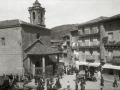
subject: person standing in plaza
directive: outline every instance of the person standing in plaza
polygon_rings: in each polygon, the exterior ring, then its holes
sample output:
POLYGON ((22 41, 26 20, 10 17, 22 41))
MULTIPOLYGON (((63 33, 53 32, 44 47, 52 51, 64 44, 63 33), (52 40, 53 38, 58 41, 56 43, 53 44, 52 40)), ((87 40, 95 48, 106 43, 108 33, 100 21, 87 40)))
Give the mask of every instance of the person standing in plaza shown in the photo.
POLYGON ((67 84, 67 88, 70 88, 70 84, 68 80, 67 84))
POLYGON ((104 80, 102 76, 101 78, 101 85, 103 88, 104 84, 104 80))
POLYGON ((79 83, 75 82, 75 90, 78 90, 78 84, 79 83))
POLYGON ((113 87, 118 87, 116 76, 115 76, 113 84, 113 87))
POLYGON ((82 84, 81 89, 81 90, 85 90, 85 84, 82 84))
POLYGON ((83 83, 84 84, 83 80, 81 80, 80 87, 82 88, 83 83))

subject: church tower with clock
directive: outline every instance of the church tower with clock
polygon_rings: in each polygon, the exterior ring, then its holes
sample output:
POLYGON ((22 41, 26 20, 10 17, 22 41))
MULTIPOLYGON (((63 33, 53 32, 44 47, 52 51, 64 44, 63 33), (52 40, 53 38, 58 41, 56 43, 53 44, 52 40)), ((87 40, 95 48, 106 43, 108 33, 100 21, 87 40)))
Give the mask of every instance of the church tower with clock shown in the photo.
POLYGON ((45 16, 44 18, 45 14, 45 8, 42 8, 41 5, 38 0, 36 0, 33 4, 33 6, 28 8, 30 9, 28 10, 30 14, 30 23, 36 25, 42 26, 45 27, 45 16))

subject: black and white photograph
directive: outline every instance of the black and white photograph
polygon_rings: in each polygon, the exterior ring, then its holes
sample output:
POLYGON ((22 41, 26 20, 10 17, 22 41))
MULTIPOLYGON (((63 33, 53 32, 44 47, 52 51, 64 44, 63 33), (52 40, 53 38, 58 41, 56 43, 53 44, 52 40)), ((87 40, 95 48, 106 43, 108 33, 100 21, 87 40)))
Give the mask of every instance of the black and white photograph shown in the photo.
POLYGON ((0 0, 0 90, 120 90, 120 0, 0 0))

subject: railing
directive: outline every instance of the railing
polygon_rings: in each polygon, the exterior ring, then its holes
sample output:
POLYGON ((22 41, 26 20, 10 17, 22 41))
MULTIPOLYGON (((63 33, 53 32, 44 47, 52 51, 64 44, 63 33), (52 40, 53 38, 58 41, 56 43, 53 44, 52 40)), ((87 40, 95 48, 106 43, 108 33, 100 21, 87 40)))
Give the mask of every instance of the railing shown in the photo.
POLYGON ((91 34, 93 34, 98 33, 98 29, 93 29, 92 31, 91 29, 91 34))
POLYGON ((79 42, 79 46, 84 46, 84 43, 83 42, 79 42))
POLYGON ((95 46, 100 45, 100 42, 98 41, 93 41, 93 45, 95 46))
POLYGON ((90 46, 89 43, 90 42, 86 42, 85 41, 84 46, 90 46))
POLYGON ((83 35, 83 31, 82 30, 78 30, 78 35, 83 35))
MULTIPOLYGON (((31 67, 29 68, 25 68, 25 74, 29 75, 33 75, 42 76, 43 74, 43 68, 41 67, 31 67)), ((51 65, 47 66, 45 68, 45 76, 48 77, 52 76, 53 74, 53 66, 51 65)))
POLYGON ((90 42, 90 46, 93 46, 93 42, 90 42))
POLYGON ((90 30, 88 29, 89 30, 85 30, 85 34, 90 34, 90 30))

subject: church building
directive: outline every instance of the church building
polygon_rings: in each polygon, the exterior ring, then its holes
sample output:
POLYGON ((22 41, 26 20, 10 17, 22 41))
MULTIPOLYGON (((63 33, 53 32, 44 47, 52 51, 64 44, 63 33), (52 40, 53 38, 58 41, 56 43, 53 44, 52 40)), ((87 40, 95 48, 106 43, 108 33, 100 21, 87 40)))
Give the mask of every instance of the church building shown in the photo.
MULTIPOLYGON (((51 30, 45 27, 45 9, 41 7, 41 5, 37 0, 33 3, 33 7, 29 7, 30 19, 30 23, 25 22, 18 19, 12 20, 0 21, 0 61, 0 75, 7 74, 17 74, 21 75, 26 74, 28 73, 33 75, 40 74, 41 74, 40 69, 39 71, 40 67, 45 74, 45 70, 47 70, 45 67, 52 66, 53 72, 55 72, 56 62, 59 62, 59 51, 55 49, 50 47, 50 44, 51 30), (38 73, 37 71, 38 69, 38 73)), ((49 73, 51 72, 47 72, 49 73)))

